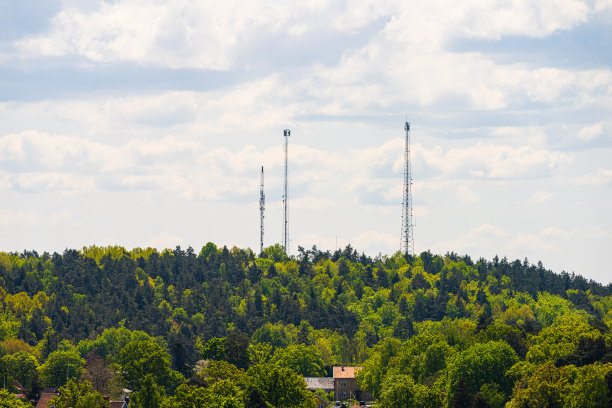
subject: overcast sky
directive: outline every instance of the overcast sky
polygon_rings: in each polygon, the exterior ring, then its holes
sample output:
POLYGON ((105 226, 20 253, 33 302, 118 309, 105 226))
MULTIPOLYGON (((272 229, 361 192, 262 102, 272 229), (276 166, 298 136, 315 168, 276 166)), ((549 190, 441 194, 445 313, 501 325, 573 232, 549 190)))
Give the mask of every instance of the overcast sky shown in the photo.
POLYGON ((556 272, 574 272, 604 283, 612 281, 609 259, 612 237, 612 0, 486 0, 438 1, 336 0, 286 1, 0 0, 0 251, 61 251, 95 244, 161 248, 192 245, 197 251, 209 240, 219 245, 259 248, 259 170, 265 166, 266 219, 265 246, 282 241, 283 129, 289 128, 289 210, 290 252, 296 254, 298 245, 334 250, 347 244, 371 256, 394 253, 400 246, 404 120, 411 121, 416 251, 453 252, 477 258, 497 256, 539 262, 556 272))

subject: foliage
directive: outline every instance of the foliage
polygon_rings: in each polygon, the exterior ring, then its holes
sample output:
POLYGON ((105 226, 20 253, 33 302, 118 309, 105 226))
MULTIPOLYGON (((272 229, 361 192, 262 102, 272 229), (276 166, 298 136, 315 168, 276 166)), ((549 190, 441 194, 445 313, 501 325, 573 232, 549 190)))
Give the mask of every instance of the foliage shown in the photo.
POLYGON ((512 400, 507 405, 508 408, 543 408, 564 407, 564 396, 569 387, 569 373, 566 367, 557 368, 550 362, 546 362, 545 364, 538 366, 532 376, 521 380, 515 386, 512 400))
POLYGON ((153 378, 153 382, 157 384, 166 385, 170 379, 170 358, 167 352, 158 344, 152 341, 142 340, 136 340, 128 343, 120 352, 120 360, 123 377, 126 385, 132 390, 139 390, 141 387, 141 382, 149 375, 153 378))
POLYGON ((36 391, 38 379, 37 371, 38 363, 36 358, 27 352, 21 351, 13 354, 8 354, 0 358, 0 378, 3 378, 9 389, 13 389, 13 381, 16 380, 32 394, 32 391, 36 391))
POLYGON ((189 408, 210 407, 233 408, 240 408, 244 407, 241 395, 242 391, 228 380, 223 380, 216 383, 210 388, 204 388, 192 387, 184 384, 178 387, 174 396, 166 398, 163 403, 163 407, 174 408, 189 408))
POLYGON ((241 369, 232 364, 225 361, 211 361, 203 368, 199 374, 205 380, 208 385, 212 385, 217 382, 227 380, 238 385, 244 385, 245 381, 245 372, 241 369))
POLYGON ((95 390, 112 395, 127 387, 145 399, 144 386, 151 391, 151 404, 188 406, 190 398, 211 406, 261 406, 285 399, 269 386, 282 373, 292 373, 287 393, 298 398, 306 397, 300 375, 325 375, 337 364, 363 366, 358 376, 362 387, 380 399, 403 395, 411 398, 455 404, 500 407, 511 397, 514 405, 533 397, 535 401, 548 401, 546 395, 556 395, 565 406, 598 406, 611 395, 612 377, 607 367, 612 360, 612 285, 604 286, 574 274, 555 274, 539 264, 503 258, 473 260, 451 252, 440 256, 427 251, 415 257, 399 253, 369 257, 349 246, 334 252, 299 247, 297 256, 287 257, 281 245, 268 246, 258 257, 249 249, 219 247, 209 242, 199 252, 190 247, 163 250, 96 246, 50 254, 31 251, 0 254, 0 370, 21 382, 32 396, 43 386, 63 385, 67 376, 89 380, 95 390), (559 384, 543 375, 545 366, 564 384, 557 394, 551 393, 559 384), (551 386, 536 387, 539 378, 551 386))
POLYGON ((512 388, 511 380, 506 376, 506 372, 519 360, 514 351, 507 343, 494 341, 495 342, 479 343, 474 345, 459 354, 456 358, 450 365, 448 371, 448 384, 452 395, 456 384, 459 380, 463 380, 467 388, 474 394, 485 384, 493 383, 499 385, 500 389, 505 392, 510 392, 512 388))
POLYGON ((4 389, 0 389, 0 408, 31 408, 32 405, 21 400, 14 396, 15 395, 4 389))
POLYGON ((386 378, 383 384, 380 401, 382 406, 397 407, 411 407, 434 408, 441 407, 442 403, 439 397, 430 391, 428 387, 415 383, 411 377, 406 375, 394 375, 386 378))
POLYGON ((256 389, 262 399, 273 406, 289 408, 307 408, 313 405, 314 398, 311 392, 306 389, 306 385, 304 379, 288 368, 270 364, 260 364, 251 366, 247 372, 247 382, 249 390, 256 389))
POLYGON ((165 393, 163 387, 158 385, 156 376, 148 372, 138 383, 138 391, 136 391, 132 394, 132 398, 136 406, 142 408, 159 408, 162 404, 165 393))
POLYGON ((278 348, 272 358, 272 362, 284 367, 286 367, 298 374, 307 377, 320 377, 325 375, 324 363, 321 357, 313 346, 306 346, 302 344, 292 345, 283 348, 278 348))
POLYGON ((77 383, 70 379, 67 384, 59 389, 59 396, 55 397, 49 402, 49 406, 54 406, 58 408, 105 408, 109 407, 109 402, 103 399, 102 395, 94 390, 89 382, 85 381, 81 383, 77 383))
POLYGON ((39 368, 39 375, 42 383, 49 387, 66 385, 67 379, 78 380, 82 374, 85 362, 75 348, 65 344, 62 348, 51 353, 43 364, 39 368))
POLYGON ((390 360, 398 353, 401 343, 401 342, 395 339, 387 339, 380 344, 377 345, 371 357, 364 363, 363 368, 358 374, 358 379, 363 389, 377 396, 381 394, 383 380, 390 360))

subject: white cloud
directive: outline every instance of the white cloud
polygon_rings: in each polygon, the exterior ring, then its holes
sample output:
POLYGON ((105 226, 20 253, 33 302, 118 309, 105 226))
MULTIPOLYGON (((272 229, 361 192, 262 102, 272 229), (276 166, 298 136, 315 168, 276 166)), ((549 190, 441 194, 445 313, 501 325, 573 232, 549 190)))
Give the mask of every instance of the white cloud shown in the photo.
POLYGON ((529 199, 528 202, 530 204, 541 204, 546 202, 550 200, 553 196, 553 194, 548 191, 542 190, 535 192, 529 199))
POLYGON ((563 153, 540 149, 536 149, 530 146, 523 146, 516 148, 504 145, 492 145, 480 143, 466 148, 456 148, 445 151, 439 146, 431 150, 427 150, 417 147, 417 154, 421 155, 426 166, 436 170, 447 176, 453 176, 457 177, 465 175, 477 178, 485 178, 496 179, 548 177, 555 168, 570 162, 569 156, 563 153))
POLYGON ((556 253, 560 251, 560 249, 557 244, 540 236, 533 234, 520 234, 508 244, 508 248, 512 250, 524 253, 534 253, 542 255, 549 253, 556 253))
POLYGON ((464 203, 476 203, 480 201, 480 199, 477 194, 476 194, 466 185, 458 185, 455 191, 455 196, 458 201, 464 203))
POLYGON ((175 68, 194 68, 220 70, 230 69, 240 57, 240 53, 258 39, 273 36, 304 37, 322 30, 341 32, 353 32, 392 11, 388 6, 372 2, 356 5, 333 2, 312 2, 282 3, 271 1, 263 1, 246 3, 234 0, 222 2, 191 2, 186 0, 164 1, 148 1, 124 0, 111 3, 97 2, 98 7, 82 7, 78 4, 69 5, 54 17, 51 32, 19 40, 18 45, 26 54, 51 56, 66 55, 82 55, 93 61, 135 61, 142 64, 175 68))
POLYGON ((570 29, 586 21, 591 11, 587 3, 575 0, 530 2, 497 0, 485 3, 475 0, 459 3, 449 0, 437 2, 364 1, 359 3, 330 1, 281 3, 267 0, 247 3, 231 0, 223 2, 152 1, 123 0, 111 3, 96 2, 97 7, 83 7, 77 3, 69 4, 53 18, 51 32, 22 39, 17 43, 23 52, 33 55, 82 55, 94 61, 136 61, 143 64, 166 66, 171 68, 188 67, 211 69, 229 69, 239 58, 239 53, 258 41, 272 36, 301 38, 321 32, 342 33, 355 33, 382 19, 387 20, 382 36, 385 41, 408 45, 427 52, 440 49, 446 41, 461 38, 496 39, 507 36, 543 37, 559 31, 570 29))
POLYGON ((463 235, 453 240, 447 241, 440 241, 433 244, 431 248, 439 253, 444 253, 448 251, 465 251, 470 250, 475 251, 479 251, 484 247, 489 246, 489 241, 506 235, 506 233, 497 227, 490 224, 484 224, 478 227, 472 228, 463 235))
POLYGON ((608 9, 612 9, 612 0, 596 0, 595 3, 595 10, 601 12, 601 11, 605 11, 608 9))
POLYGON ((573 235, 571 234, 576 234, 576 232, 569 232, 556 227, 549 227, 544 229, 540 232, 540 236, 545 237, 552 237, 569 238, 573 235))
POLYGON ((577 132, 577 136, 581 141, 587 142, 592 140, 602 135, 603 133, 603 127, 601 123, 594 124, 584 127, 577 132))
POLYGON ((604 169, 600 168, 595 174, 588 174, 574 180, 576 183, 581 184, 593 186, 595 187, 610 184, 612 181, 612 170, 604 169))

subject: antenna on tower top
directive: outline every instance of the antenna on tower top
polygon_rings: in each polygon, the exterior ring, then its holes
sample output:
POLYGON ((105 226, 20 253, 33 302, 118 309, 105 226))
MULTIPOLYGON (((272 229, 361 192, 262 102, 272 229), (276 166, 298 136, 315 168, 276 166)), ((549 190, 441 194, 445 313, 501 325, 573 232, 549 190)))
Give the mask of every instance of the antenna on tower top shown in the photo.
POLYGON ((284 129, 284 136, 285 140, 284 147, 285 158, 284 177, 285 175, 284 183, 283 206, 284 217, 283 226, 283 244, 286 256, 289 254, 288 245, 288 221, 287 214, 288 192, 288 139, 291 133, 290 129, 284 129))
POLYGON ((265 205, 264 182, 264 168, 262 165, 261 169, 260 184, 260 238, 260 254, 263 253, 264 229, 264 217, 265 205))
POLYGON ((404 183, 402 209, 401 251, 405 254, 414 255, 413 216, 413 206, 411 188, 412 182, 412 178, 410 154, 410 124, 406 119, 404 128, 405 132, 405 158, 404 183))

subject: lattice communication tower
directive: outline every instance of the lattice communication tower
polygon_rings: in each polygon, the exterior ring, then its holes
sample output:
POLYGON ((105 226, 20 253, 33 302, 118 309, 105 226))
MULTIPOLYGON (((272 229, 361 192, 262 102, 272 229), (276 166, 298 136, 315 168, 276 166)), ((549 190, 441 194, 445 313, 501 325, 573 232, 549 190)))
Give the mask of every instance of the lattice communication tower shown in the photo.
POLYGON ((404 180, 403 198, 402 207, 402 219, 401 242, 401 251, 405 254, 414 255, 413 214, 413 205, 411 189, 412 183, 412 178, 410 154, 410 123, 406 121, 405 124, 405 157, 404 180))
POLYGON ((264 241, 264 217, 265 205, 264 182, 264 169, 262 165, 261 169, 260 184, 260 202, 259 200, 260 208, 260 254, 263 253, 264 241))
POLYGON ((284 129, 284 136, 285 140, 284 147, 285 158, 284 177, 283 210, 284 217, 283 224, 283 243, 285 254, 289 254, 288 247, 288 216, 287 212, 288 200, 288 140, 291 133, 290 129, 284 129))

